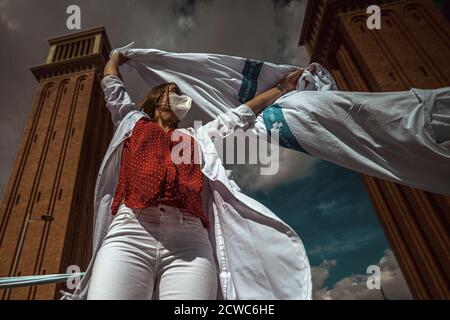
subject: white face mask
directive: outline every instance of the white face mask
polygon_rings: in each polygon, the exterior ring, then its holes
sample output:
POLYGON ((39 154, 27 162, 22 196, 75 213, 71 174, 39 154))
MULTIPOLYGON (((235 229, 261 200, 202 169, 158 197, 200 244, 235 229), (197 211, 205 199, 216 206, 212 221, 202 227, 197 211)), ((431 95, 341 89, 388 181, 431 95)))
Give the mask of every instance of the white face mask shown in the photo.
POLYGON ((170 107, 173 112, 177 117, 181 121, 187 114, 190 108, 191 108, 192 100, 189 96, 185 95, 179 95, 173 92, 169 93, 169 99, 170 107))

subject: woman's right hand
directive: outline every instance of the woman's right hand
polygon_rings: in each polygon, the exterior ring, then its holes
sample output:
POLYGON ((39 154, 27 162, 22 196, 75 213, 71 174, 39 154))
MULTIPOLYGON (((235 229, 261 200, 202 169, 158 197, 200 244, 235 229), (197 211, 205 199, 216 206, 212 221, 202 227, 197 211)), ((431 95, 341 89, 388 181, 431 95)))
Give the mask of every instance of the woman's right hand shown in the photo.
POLYGON ((106 64, 104 70, 104 76, 110 75, 114 75, 119 77, 121 80, 122 78, 119 71, 119 66, 123 64, 130 59, 124 55, 120 52, 116 52, 111 56, 109 60, 106 64))
POLYGON ((122 52, 116 52, 112 55, 111 59, 115 59, 117 63, 119 66, 123 64, 129 60, 129 58, 125 56, 122 52))

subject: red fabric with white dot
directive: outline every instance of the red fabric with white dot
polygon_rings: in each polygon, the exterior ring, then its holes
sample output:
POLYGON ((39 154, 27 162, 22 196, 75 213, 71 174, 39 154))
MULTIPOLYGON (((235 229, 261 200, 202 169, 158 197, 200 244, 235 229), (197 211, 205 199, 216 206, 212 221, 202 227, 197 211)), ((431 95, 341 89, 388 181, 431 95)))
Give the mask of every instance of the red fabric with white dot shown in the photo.
POLYGON ((193 162, 198 155, 194 152, 196 144, 194 139, 184 134, 178 141, 171 141, 171 136, 174 130, 166 131, 156 123, 147 119, 140 119, 136 124, 130 137, 124 141, 120 170, 119 179, 112 205, 112 214, 115 215, 123 199, 126 206, 130 208, 144 208, 157 205, 160 203, 180 208, 200 218, 204 227, 209 228, 208 218, 204 215, 201 194, 203 183, 203 176, 198 162, 193 162), (191 141, 191 163, 174 164, 171 157, 171 149, 180 142, 185 138, 191 141))

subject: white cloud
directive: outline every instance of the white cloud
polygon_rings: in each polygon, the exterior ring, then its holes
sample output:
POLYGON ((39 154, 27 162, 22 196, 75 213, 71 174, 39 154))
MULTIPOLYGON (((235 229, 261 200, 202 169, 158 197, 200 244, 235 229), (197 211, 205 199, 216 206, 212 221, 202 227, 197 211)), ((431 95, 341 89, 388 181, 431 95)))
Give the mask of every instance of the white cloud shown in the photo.
POLYGON ((10 17, 5 13, 1 13, 0 18, 0 22, 4 25, 9 29, 14 30, 18 28, 19 26, 19 24, 15 20, 10 17))
MULTIPOLYGON (((366 285, 367 275, 363 274, 353 275, 344 278, 336 282, 331 289, 323 285, 328 278, 331 269, 337 265, 336 260, 324 260, 320 265, 312 268, 312 275, 314 291, 314 299, 323 300, 375 300, 384 299, 381 290, 369 290, 366 285)), ((412 298, 404 278, 392 251, 388 249, 380 260, 378 264, 381 270, 381 285, 387 299, 394 300, 398 300, 403 299, 408 300, 412 298)))
POLYGON ((178 27, 183 30, 187 30, 191 29, 195 27, 195 24, 191 16, 187 17, 185 17, 183 16, 178 19, 178 27))
POLYGON ((9 2, 9 0, 1 0, 0 3, 0 10, 2 11, 0 15, 0 24, 1 24, 5 25, 8 29, 12 30, 16 30, 19 26, 19 23, 8 14, 7 9, 9 2))
POLYGON ((295 181, 313 174, 314 170, 314 166, 318 161, 317 159, 302 153, 284 148, 280 148, 280 153, 278 159, 277 159, 279 170, 275 175, 261 175, 259 165, 241 165, 233 166, 236 181, 243 190, 270 192, 268 191, 277 186, 295 181))
POLYGON ((280 45, 277 46, 278 52, 277 56, 281 58, 282 63, 290 64, 300 66, 304 66, 309 60, 309 58, 304 47, 302 46, 298 46, 298 42, 302 24, 304 17, 307 1, 291 1, 286 5, 281 7, 275 11, 275 22, 278 27, 276 31, 277 38, 280 45))
POLYGON ((373 231, 369 228, 365 228, 363 231, 355 232, 350 235, 345 234, 345 238, 341 239, 337 238, 333 238, 329 243, 322 245, 317 245, 308 250, 308 254, 311 256, 324 257, 328 257, 343 252, 349 252, 358 250, 368 242, 372 241, 374 238, 378 237, 378 233, 373 231))
POLYGON ((319 266, 313 267, 311 268, 312 278, 313 288, 318 288, 318 289, 322 288, 325 282, 328 278, 330 274, 330 270, 337 265, 337 260, 323 260, 321 264, 319 266))

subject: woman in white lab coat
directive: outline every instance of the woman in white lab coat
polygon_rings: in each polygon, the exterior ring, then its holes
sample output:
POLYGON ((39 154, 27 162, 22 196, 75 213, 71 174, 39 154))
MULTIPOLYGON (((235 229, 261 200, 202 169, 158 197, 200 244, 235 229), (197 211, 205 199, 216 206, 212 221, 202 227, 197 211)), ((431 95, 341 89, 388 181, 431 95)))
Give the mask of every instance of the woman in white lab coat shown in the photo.
MULTIPOLYGON (((121 179, 123 168, 120 161, 131 161, 133 129, 137 132, 151 132, 141 129, 143 123, 159 126, 160 136, 175 131, 178 122, 188 109, 189 97, 183 96, 175 84, 168 84, 159 99, 146 99, 141 109, 130 100, 117 67, 127 59, 120 54, 114 54, 107 64, 102 84, 113 121, 117 128, 101 166, 96 185, 94 200, 94 240, 93 257, 86 273, 73 294, 65 293, 63 298, 74 299, 292 299, 311 299, 310 267, 301 241, 294 230, 263 205, 241 193, 236 184, 229 179, 215 149, 211 136, 225 138, 237 129, 247 129, 263 109, 284 94, 295 89, 302 70, 294 71, 284 78, 278 86, 261 93, 249 101, 220 115, 216 119, 197 129, 190 128, 179 131, 192 137, 201 151, 202 161, 199 165, 203 178, 201 195, 204 216, 196 215, 185 208, 154 202, 149 208, 131 208, 126 205, 133 202, 125 197, 115 215, 119 186, 132 184, 129 179, 121 179), (205 227, 205 220, 210 228, 205 227)), ((148 165, 137 158, 133 168, 148 165)), ((139 156, 142 149, 134 147, 139 156)), ((133 181, 135 188, 140 184, 133 181)), ((138 178, 130 174, 126 177, 138 178)))

